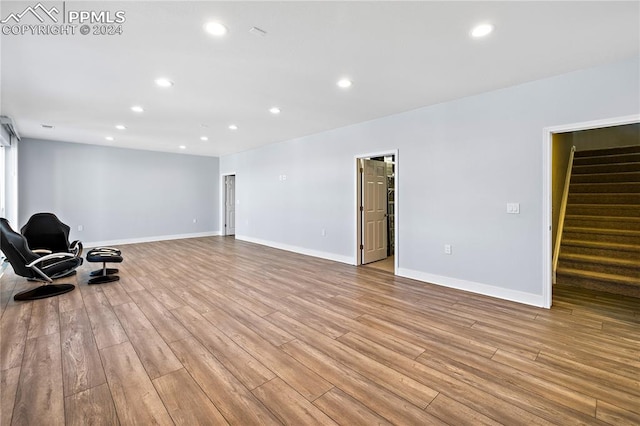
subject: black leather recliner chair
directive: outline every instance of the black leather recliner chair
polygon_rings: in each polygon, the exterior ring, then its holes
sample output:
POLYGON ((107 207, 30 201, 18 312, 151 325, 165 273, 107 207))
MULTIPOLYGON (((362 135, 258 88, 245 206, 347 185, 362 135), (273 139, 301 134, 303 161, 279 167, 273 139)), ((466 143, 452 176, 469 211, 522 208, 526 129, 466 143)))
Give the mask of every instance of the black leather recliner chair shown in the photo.
POLYGON ((15 301, 40 299, 67 293, 76 287, 72 284, 52 284, 54 279, 69 275, 83 263, 83 259, 75 254, 67 252, 57 252, 40 256, 29 248, 26 238, 13 230, 5 218, 0 218, 0 248, 7 258, 15 273, 30 280, 43 282, 44 284, 36 288, 18 293, 13 296, 15 301))
POLYGON ((55 214, 51 213, 37 213, 32 215, 26 224, 22 227, 21 232, 26 239, 31 250, 37 253, 48 253, 65 252, 72 253, 79 257, 81 256, 83 247, 81 242, 77 240, 70 243, 69 241, 70 227, 59 220, 55 214))

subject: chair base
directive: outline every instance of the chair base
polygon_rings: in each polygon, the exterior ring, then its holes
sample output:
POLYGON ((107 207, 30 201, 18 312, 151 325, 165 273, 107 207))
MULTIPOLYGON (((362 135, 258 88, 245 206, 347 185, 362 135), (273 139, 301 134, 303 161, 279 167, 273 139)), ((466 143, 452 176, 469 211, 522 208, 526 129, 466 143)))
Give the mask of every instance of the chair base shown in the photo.
POLYGON ((88 282, 89 285, 98 284, 102 284, 117 281, 121 278, 120 277, 116 275, 102 275, 89 279, 88 282))
POLYGON ((42 285, 33 289, 21 292, 14 295, 14 300, 17 301, 36 300, 55 296, 63 294, 72 291, 76 286, 72 284, 50 284, 48 285, 42 285))
MULTIPOLYGON (((68 277, 76 275, 77 271, 75 270, 73 270, 68 272, 63 275, 56 276, 52 276, 53 279, 67 278, 68 277)), ((33 282, 37 282, 41 283, 43 281, 38 279, 32 278, 27 278, 27 281, 33 282)))
POLYGON ((93 277, 105 275, 111 275, 116 274, 120 271, 116 268, 105 268, 103 269, 95 270, 90 273, 90 276, 93 277))

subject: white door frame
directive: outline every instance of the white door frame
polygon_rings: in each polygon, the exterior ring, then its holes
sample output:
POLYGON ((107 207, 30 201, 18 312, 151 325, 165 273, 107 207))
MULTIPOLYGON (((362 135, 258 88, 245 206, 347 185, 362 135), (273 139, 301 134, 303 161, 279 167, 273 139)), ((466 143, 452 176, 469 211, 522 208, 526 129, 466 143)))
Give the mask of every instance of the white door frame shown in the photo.
POLYGON ((542 274, 543 279, 542 288, 543 308, 550 308, 552 304, 552 232, 552 192, 552 152, 553 134, 558 133, 577 131, 631 124, 640 122, 640 114, 591 121, 574 123, 543 128, 543 168, 542 172, 543 180, 542 210, 543 216, 543 239, 542 274))
POLYGON ((395 165, 394 194, 394 275, 397 274, 400 256, 399 239, 399 217, 400 213, 399 180, 399 149, 389 150, 363 154, 359 154, 354 157, 354 201, 353 201, 355 216, 355 231, 353 247, 355 248, 354 259, 354 265, 362 265, 362 260, 360 255, 361 227, 361 214, 359 209, 361 198, 361 188, 359 176, 359 160, 375 157, 394 156, 395 165))
POLYGON ((226 217, 226 189, 225 184, 227 176, 236 176, 236 196, 237 194, 237 174, 234 172, 230 172, 226 173, 222 173, 220 176, 220 194, 219 198, 220 214, 220 221, 219 225, 220 229, 219 234, 225 237, 226 233, 225 225, 226 217))

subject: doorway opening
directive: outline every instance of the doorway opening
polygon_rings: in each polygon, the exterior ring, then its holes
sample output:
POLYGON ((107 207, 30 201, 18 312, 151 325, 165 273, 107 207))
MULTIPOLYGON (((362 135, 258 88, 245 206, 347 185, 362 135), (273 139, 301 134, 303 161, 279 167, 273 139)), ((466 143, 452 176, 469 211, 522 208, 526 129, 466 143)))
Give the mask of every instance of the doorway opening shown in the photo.
POLYGON ((224 175, 223 201, 222 205, 224 206, 223 217, 223 236, 235 236, 236 231, 235 228, 236 220, 235 218, 236 208, 235 183, 236 177, 234 173, 229 175, 224 175))
MULTIPOLYGON (((544 241, 543 266, 543 307, 550 308, 552 304, 553 286, 557 280, 558 284, 576 285, 597 290, 601 290, 624 279, 618 271, 629 262, 623 258, 618 259, 618 250, 607 253, 609 248, 619 243, 608 239, 638 232, 628 230, 640 225, 638 213, 623 214, 626 207, 618 205, 629 200, 634 204, 639 195, 621 193, 620 187, 628 192, 637 192, 637 184, 625 182, 630 176, 634 182, 638 176, 629 167, 636 167, 628 162, 622 165, 615 164, 617 157, 627 157, 628 145, 637 143, 639 116, 630 116, 554 127, 544 129, 543 162, 544 187, 543 192, 544 241), (594 288, 593 284, 601 281, 602 288, 594 288), (633 139, 622 135, 631 131, 633 139), (615 180, 603 181, 610 176, 615 180)), ((630 241, 623 241, 622 248, 629 246, 630 241)))
POLYGON ((364 155, 356 157, 356 265, 363 265, 395 274, 398 266, 398 205, 397 201, 398 177, 398 150, 364 155))

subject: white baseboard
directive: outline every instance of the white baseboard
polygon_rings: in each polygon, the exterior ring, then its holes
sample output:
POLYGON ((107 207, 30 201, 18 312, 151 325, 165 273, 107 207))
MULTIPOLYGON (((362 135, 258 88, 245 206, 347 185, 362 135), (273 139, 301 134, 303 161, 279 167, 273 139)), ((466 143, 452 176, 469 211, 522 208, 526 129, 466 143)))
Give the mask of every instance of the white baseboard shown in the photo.
POLYGON ((502 299, 539 307, 544 307, 544 303, 543 296, 494 286, 465 280, 432 274, 404 268, 398 268, 396 275, 417 280, 438 285, 502 299))
POLYGON ((85 248, 98 247, 113 246, 160 241, 205 237, 214 236, 219 236, 221 231, 215 231, 211 232, 207 232, 183 234, 178 234, 136 238, 128 239, 112 240, 82 243, 85 248))
POLYGON ((259 239, 242 235, 235 235, 236 239, 262 245, 274 248, 310 256, 353 265, 354 263, 352 258, 348 256, 337 255, 337 254, 300 247, 266 240, 259 239))

